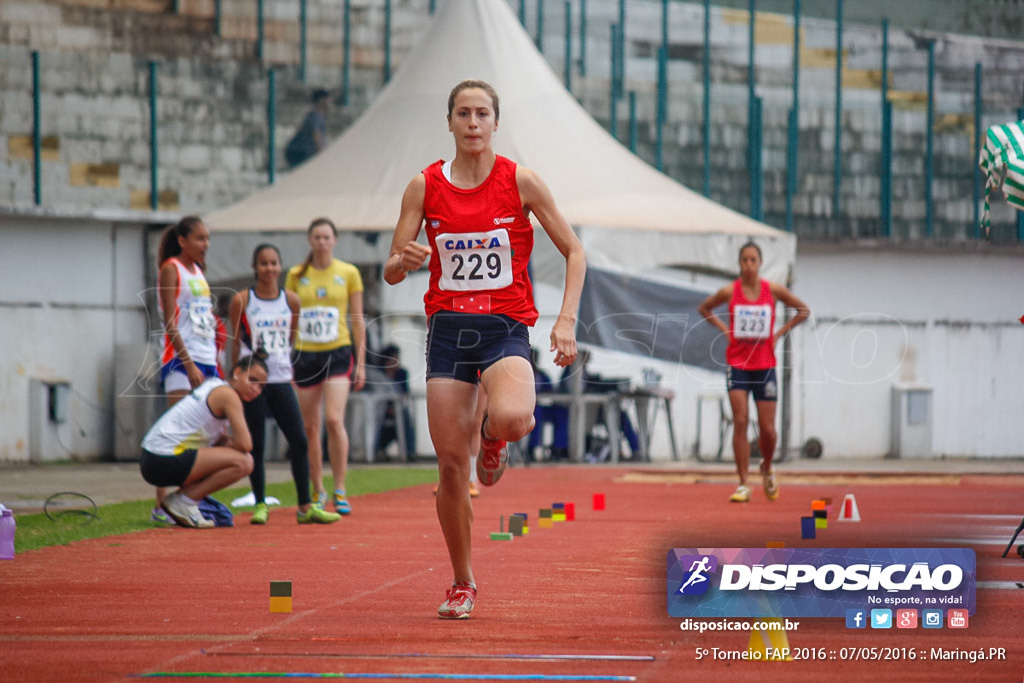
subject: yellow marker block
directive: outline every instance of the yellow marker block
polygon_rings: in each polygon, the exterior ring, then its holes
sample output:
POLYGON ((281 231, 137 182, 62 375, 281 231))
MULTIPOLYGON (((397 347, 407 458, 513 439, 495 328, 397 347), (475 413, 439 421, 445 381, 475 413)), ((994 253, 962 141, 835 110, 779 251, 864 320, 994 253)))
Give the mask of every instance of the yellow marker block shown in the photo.
POLYGON ((566 521, 566 516, 564 512, 559 512, 555 511, 557 512, 553 512, 552 519, 555 522, 562 522, 566 521))
POLYGON ((270 613, 292 613, 292 597, 270 597, 270 613))
POLYGON ((292 613, 292 585, 291 581, 270 581, 270 613, 292 613))
POLYGON ((793 661, 786 631, 782 618, 765 618, 760 620, 770 626, 776 626, 778 629, 760 629, 752 630, 748 646, 748 651, 752 660, 757 661, 793 661))
POLYGON ((828 522, 827 518, 823 518, 817 517, 815 520, 815 525, 816 529, 826 529, 828 526, 828 522))

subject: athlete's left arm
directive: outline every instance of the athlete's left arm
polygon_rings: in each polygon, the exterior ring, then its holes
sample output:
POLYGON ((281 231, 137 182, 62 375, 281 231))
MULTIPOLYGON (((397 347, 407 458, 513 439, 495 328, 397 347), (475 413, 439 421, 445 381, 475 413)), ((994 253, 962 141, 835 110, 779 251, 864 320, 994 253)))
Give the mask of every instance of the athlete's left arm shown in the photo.
POLYGON ((355 363, 352 381, 353 388, 356 392, 363 388, 365 381, 366 335, 366 327, 364 309, 364 299, 362 291, 350 292, 349 299, 349 314, 355 357, 355 363))
POLYGON ((562 305, 551 334, 551 350, 555 352, 555 364, 564 367, 572 364, 577 354, 575 333, 576 317, 586 272, 586 256, 581 243, 568 222, 558 209, 550 190, 541 178, 531 170, 518 165, 516 175, 517 183, 524 211, 527 217, 531 211, 537 218, 553 243, 566 260, 566 273, 562 305))
POLYGON ((783 285, 775 283, 769 283, 771 292, 776 299, 781 301, 787 306, 796 310, 796 314, 775 333, 775 341, 783 337, 793 328, 807 320, 810 315, 810 309, 806 304, 783 285))
POLYGON ((244 453, 251 453, 253 447, 251 435, 246 422, 241 398, 235 390, 228 386, 220 386, 211 391, 207 399, 210 409, 217 418, 227 418, 230 429, 230 438, 226 441, 222 438, 217 444, 225 445, 244 453))

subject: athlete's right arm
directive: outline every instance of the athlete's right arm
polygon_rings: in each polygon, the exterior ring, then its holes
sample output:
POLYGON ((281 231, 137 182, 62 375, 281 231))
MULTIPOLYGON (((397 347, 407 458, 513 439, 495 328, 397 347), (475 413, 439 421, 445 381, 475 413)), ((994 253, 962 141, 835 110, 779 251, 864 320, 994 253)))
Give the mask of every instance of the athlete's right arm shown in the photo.
POLYGON ((728 300, 731 294, 732 285, 727 285, 705 299, 698 307, 698 312, 713 325, 728 336, 729 330, 725 323, 714 313, 714 309, 728 300))
POLYGON ((407 273, 420 268, 432 252, 429 247, 416 242, 424 220, 425 178, 422 173, 416 175, 410 182, 403 195, 400 214, 393 236, 390 253, 383 270, 383 278, 389 284, 396 284, 404 280, 407 273))
POLYGON ((202 372, 196 367, 187 350, 183 339, 177 326, 177 296, 179 285, 178 271, 174 263, 167 259, 160 268, 158 279, 158 294, 163 312, 163 322, 166 335, 171 344, 176 356, 182 363, 187 376, 193 388, 202 383, 203 377, 202 372))
POLYGON ((241 337, 242 317, 247 304, 248 290, 244 290, 236 293, 233 297, 230 305, 229 316, 231 331, 230 359, 229 368, 232 368, 238 363, 241 345, 241 337))

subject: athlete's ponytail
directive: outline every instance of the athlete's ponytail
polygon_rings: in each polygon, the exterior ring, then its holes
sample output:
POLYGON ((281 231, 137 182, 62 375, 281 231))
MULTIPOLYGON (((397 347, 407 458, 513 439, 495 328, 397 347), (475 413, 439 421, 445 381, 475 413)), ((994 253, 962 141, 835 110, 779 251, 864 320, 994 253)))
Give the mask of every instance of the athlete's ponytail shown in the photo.
POLYGON ((168 259, 179 255, 182 251, 178 238, 187 238, 202 222, 201 218, 195 215, 191 215, 183 218, 176 224, 170 226, 162 233, 158 250, 158 268, 168 259))

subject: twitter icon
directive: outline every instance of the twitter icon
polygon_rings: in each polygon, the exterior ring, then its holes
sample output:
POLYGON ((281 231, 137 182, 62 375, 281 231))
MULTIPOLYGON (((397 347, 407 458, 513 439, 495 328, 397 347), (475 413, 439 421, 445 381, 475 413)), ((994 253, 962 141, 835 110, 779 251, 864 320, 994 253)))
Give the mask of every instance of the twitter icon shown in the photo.
POLYGON ((892 629, 892 611, 888 609, 871 609, 871 624, 872 628, 881 629, 892 629))

